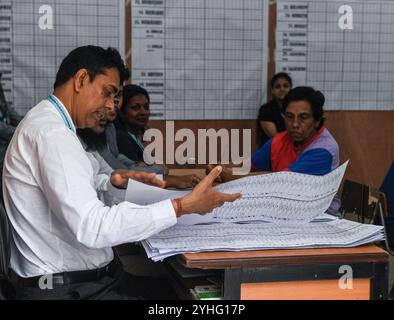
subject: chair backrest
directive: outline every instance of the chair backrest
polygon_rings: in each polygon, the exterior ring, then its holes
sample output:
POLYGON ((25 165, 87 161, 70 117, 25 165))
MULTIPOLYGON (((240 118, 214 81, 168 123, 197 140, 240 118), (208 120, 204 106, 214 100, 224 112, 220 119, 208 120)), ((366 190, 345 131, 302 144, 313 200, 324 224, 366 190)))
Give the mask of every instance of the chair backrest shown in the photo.
POLYGON ((384 215, 387 217, 387 202, 385 194, 377 189, 376 188, 353 181, 346 179, 344 183, 344 187, 342 192, 341 203, 341 207, 343 216, 349 213, 351 213, 357 216, 359 222, 364 223, 372 223, 376 222, 379 203, 382 205, 384 215))
POLYGON ((394 224, 394 161, 393 161, 384 179, 380 188, 381 193, 382 192, 386 194, 387 199, 387 203, 388 221, 389 223, 394 224))
POLYGON ((10 281, 9 277, 10 255, 10 251, 11 233, 10 226, 6 212, 2 203, 0 201, 0 300, 7 298, 6 293, 6 288, 8 291, 10 281))
POLYGON ((382 225, 385 236, 384 242, 386 249, 390 255, 394 256, 394 252, 391 248, 390 243, 392 243, 393 232, 387 224, 388 211, 387 210, 387 201, 385 193, 382 192, 375 188, 349 180, 345 180, 344 186, 341 199, 342 201, 341 206, 343 218, 349 213, 356 215, 359 222, 364 223, 372 223, 378 225, 382 225))

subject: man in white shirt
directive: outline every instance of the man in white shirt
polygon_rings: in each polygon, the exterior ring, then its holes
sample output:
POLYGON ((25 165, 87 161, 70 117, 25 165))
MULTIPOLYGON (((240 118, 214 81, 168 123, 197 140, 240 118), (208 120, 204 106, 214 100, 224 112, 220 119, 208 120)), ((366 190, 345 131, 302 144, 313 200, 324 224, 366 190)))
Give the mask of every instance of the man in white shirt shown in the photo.
POLYGON ((122 170, 115 171, 107 180, 95 175, 91 164, 76 134, 76 128, 91 128, 109 112, 114 110, 118 88, 129 75, 119 54, 115 49, 86 46, 73 50, 63 61, 57 73, 54 88, 54 93, 31 109, 17 128, 6 153, 3 175, 3 191, 5 206, 12 228, 11 268, 18 275, 17 298, 30 299, 116 298, 139 297, 152 298, 146 292, 151 291, 148 283, 138 285, 138 280, 125 281, 125 274, 113 253, 112 247, 120 244, 142 240, 175 224, 178 216, 192 212, 207 213, 226 202, 239 198, 240 194, 223 194, 211 188, 212 181, 220 174, 220 166, 199 183, 190 194, 180 199, 163 201, 149 206, 141 206, 127 202, 109 207, 99 200, 98 193, 114 188, 124 188, 129 178, 164 187, 164 182, 155 178, 155 174, 122 170), (43 274, 52 290, 43 288, 43 274))

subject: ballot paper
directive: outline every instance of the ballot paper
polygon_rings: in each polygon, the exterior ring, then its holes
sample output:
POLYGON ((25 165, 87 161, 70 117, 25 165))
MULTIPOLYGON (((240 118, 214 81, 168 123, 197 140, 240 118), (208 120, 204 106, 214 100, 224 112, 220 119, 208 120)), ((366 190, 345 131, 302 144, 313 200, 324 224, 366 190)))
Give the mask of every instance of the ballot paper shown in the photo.
MULTIPOLYGON (((338 190, 348 163, 348 161, 330 173, 323 176, 317 176, 288 172, 282 172, 246 177, 219 185, 214 188, 220 191, 228 193, 242 193, 242 198, 232 203, 228 203, 206 215, 192 214, 185 215, 178 219, 177 224, 141 242, 151 260, 158 261, 170 256, 187 252, 216 251, 230 251, 268 249, 310 248, 333 247, 352 247, 384 239, 383 226, 367 225, 338 218, 325 213, 338 190)), ((150 186, 134 181, 130 181, 127 190, 126 200, 142 205, 146 205, 167 199, 172 199, 184 196, 192 191, 167 190, 150 186)))
POLYGON ((302 224, 296 224, 290 223, 286 224, 268 223, 261 222, 250 224, 228 223, 220 223, 204 225, 182 225, 178 224, 159 233, 142 242, 149 258, 158 261, 170 256, 187 252, 216 251, 229 251, 275 249, 338 247, 352 247, 384 239, 383 226, 362 224, 344 219, 333 218, 329 221, 323 222, 319 221, 302 224))
MULTIPOLYGON (((136 204, 143 205, 147 205, 168 199, 173 199, 177 198, 182 197, 191 192, 191 190, 170 190, 152 186, 130 179, 127 187, 125 200, 136 204)), ((195 224, 208 223, 213 222, 213 212, 205 215, 196 214, 192 214, 184 215, 178 218, 178 223, 183 224, 195 224)))
MULTIPOLYGON (((178 219, 178 223, 183 224, 260 221, 269 222, 285 222, 289 221, 300 222, 310 221, 314 218, 324 213, 329 207, 338 189, 348 163, 348 161, 330 173, 322 176, 318 176, 289 172, 280 172, 269 174, 250 176, 221 184, 215 187, 218 191, 229 193, 241 193, 242 197, 232 203, 228 202, 221 207, 215 209, 209 214, 203 215, 195 214, 185 215, 178 219)), ((146 205, 168 199, 172 199, 184 196, 191 191, 168 190, 147 185, 130 179, 126 193, 126 200, 141 205, 146 205)))
POLYGON ((173 199, 177 198, 182 197, 191 192, 191 190, 183 191, 185 190, 173 190, 165 189, 145 184, 135 180, 129 178, 128 185, 126 191, 125 200, 139 205, 147 205, 158 202, 168 199, 173 199))

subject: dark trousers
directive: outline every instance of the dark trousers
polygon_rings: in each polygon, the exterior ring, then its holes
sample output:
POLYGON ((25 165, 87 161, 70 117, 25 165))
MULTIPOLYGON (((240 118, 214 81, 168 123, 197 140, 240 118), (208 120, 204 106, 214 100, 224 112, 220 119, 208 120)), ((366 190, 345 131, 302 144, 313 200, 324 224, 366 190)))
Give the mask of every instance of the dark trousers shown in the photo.
POLYGON ((60 286, 56 286, 52 289, 41 289, 37 287, 28 287, 21 284, 21 281, 18 282, 16 288, 16 299, 27 300, 137 300, 139 299, 154 300, 158 299, 163 300, 173 300, 177 299, 175 292, 166 279, 136 276, 125 272, 120 262, 113 276, 103 276, 100 280, 92 282, 84 282, 60 286))

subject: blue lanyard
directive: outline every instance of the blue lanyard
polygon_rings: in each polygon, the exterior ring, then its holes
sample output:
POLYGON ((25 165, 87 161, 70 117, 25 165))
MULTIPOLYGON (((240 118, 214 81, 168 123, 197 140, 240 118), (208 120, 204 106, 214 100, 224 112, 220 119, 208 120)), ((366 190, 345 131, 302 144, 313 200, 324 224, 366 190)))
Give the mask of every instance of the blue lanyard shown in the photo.
POLYGON ((135 141, 142 151, 144 151, 144 147, 141 142, 137 139, 135 135, 129 132, 128 133, 134 141, 135 141))
POLYGON ((8 124, 8 120, 5 112, 4 114, 1 110, 0 112, 0 122, 4 122, 4 123, 8 124))
POLYGON ((69 118, 64 111, 64 109, 62 108, 54 95, 50 95, 49 94, 48 99, 57 110, 61 116, 64 122, 69 129, 75 132, 75 131, 73 128, 73 126, 69 118))

